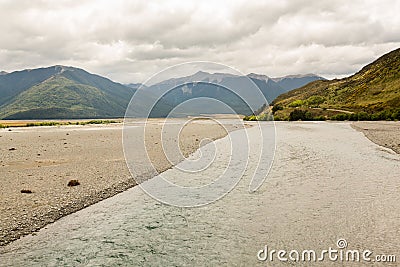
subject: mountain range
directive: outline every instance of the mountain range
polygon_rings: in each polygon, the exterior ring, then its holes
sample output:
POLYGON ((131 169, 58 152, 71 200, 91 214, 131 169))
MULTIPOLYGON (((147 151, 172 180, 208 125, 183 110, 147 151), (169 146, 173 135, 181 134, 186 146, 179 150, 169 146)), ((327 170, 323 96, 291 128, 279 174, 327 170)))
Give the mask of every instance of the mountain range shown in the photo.
MULTIPOLYGON (((163 95, 163 99, 175 108, 186 101, 196 99, 186 106, 181 106, 179 112, 182 116, 206 113, 210 114, 233 113, 228 109, 232 108, 235 113, 240 114, 251 114, 265 104, 266 105, 274 100, 277 96, 290 90, 288 87, 283 87, 271 79, 267 76, 252 73, 246 76, 223 73, 209 73, 202 71, 195 72, 195 74, 183 77, 169 79, 145 88, 146 92, 151 92, 158 95, 163 95), (201 97, 210 99, 200 99, 201 97)), ((298 87, 305 84, 303 78, 298 79, 298 87)), ((321 79, 321 77, 314 75, 314 80, 321 79)), ((297 81, 295 77, 293 81, 297 81)), ((158 109, 156 104, 155 109, 158 109)))
MULTIPOLYGON (((287 86, 286 77, 272 79, 264 75, 250 74, 247 77, 223 73, 209 73, 200 71, 192 75, 164 81, 148 87, 135 83, 124 85, 103 77, 78 68, 57 65, 49 67, 10 72, 0 72, 0 119, 59 119, 82 118, 104 118, 123 117, 131 97, 141 88, 141 99, 135 103, 135 111, 145 110, 152 102, 157 102, 150 115, 154 117, 165 117, 176 107, 188 100, 201 97, 211 97, 228 105, 234 110, 221 109, 217 102, 191 102, 191 105, 187 105, 185 110, 180 109, 179 116, 192 115, 203 113, 229 113, 250 114, 265 103, 248 88, 248 77, 252 80, 269 103, 281 94, 286 92, 294 86, 300 87, 309 81, 301 77, 291 76, 291 84, 287 86), (246 96, 250 103, 244 103, 242 99, 223 87, 239 87, 243 85, 240 94, 246 96), (154 96, 164 90, 171 89, 171 85, 174 89, 157 101, 154 96), (219 85, 211 85, 209 84, 218 81, 219 85), (194 80, 198 83, 189 83, 194 80)), ((318 80, 323 78, 310 74, 309 79, 318 80)), ((139 111, 135 116, 142 116, 139 111)))
POLYGON ((286 91, 290 91, 292 90, 300 87, 316 80, 325 80, 325 78, 319 76, 314 74, 307 74, 303 75, 289 75, 281 77, 273 78, 271 79, 275 82, 280 86, 286 91))
POLYGON ((299 109, 304 112, 308 112, 310 117, 315 113, 326 118, 339 119, 400 119, 400 48, 386 54, 369 64, 353 75, 341 79, 313 81, 302 87, 283 94, 276 98, 273 102, 275 113, 275 117, 279 119, 287 119, 294 110, 300 115, 299 109), (348 115, 353 113, 356 115, 348 115))

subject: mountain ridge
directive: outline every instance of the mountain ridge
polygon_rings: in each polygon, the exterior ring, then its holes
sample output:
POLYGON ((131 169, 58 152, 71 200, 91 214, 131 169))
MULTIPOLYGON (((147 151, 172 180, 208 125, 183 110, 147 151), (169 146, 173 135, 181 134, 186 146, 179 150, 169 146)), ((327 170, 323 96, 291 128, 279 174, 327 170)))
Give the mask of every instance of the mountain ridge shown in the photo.
MULTIPOLYGON (((169 79, 150 86, 132 83, 125 85, 115 82, 105 77, 90 73, 83 69, 70 66, 54 65, 53 66, 21 70, 0 75, 0 118, 7 119, 99 118, 124 117, 126 109, 132 97, 139 88, 145 93, 140 95, 143 99, 137 104, 136 109, 144 108, 156 100, 153 94, 171 87, 181 86, 180 88, 162 98, 156 106, 151 116, 164 117, 175 107, 183 102, 193 98, 206 97, 214 98, 234 107, 235 111, 240 114, 250 114, 265 104, 260 97, 255 97, 256 93, 247 92, 246 87, 254 87, 254 85, 249 86, 249 80, 258 87, 269 103, 281 94, 287 91, 266 75, 252 73, 248 75, 238 75, 227 73, 210 73, 203 71, 199 71, 191 75, 169 79), (245 87, 240 89, 250 102, 245 103, 226 89, 239 84, 245 87), (203 84, 179 86, 189 81, 205 82, 203 84), (249 110, 248 104, 252 106, 249 110)), ((206 110, 217 113, 220 111, 211 102, 206 105, 212 105, 206 110)), ((193 105, 193 115, 205 110, 199 104, 196 109, 193 105)))
MULTIPOLYGON (((272 102, 276 107, 278 117, 286 118, 293 109, 301 109, 313 113, 313 109, 320 108, 325 110, 330 109, 342 110, 355 113, 363 113, 364 119, 392 119, 397 118, 397 111, 400 107, 400 47, 382 56, 365 66, 359 71, 352 75, 341 79, 327 80, 320 80, 312 82, 302 87, 281 95, 272 102)), ((319 112, 321 116, 327 116, 330 118, 337 119, 332 115, 326 114, 319 112)), ((346 118, 346 115, 340 114, 342 118, 346 118)))
POLYGON ((134 92, 134 90, 101 76, 90 73, 82 69, 67 66, 57 65, 35 69, 29 69, 13 72, 0 76, 0 118, 9 119, 52 118, 75 118, 122 117, 129 101, 134 92), (56 110, 56 113, 48 112, 56 110), (113 107, 111 111, 109 107, 113 107))
MULTIPOLYGON (((169 103, 176 107, 188 100, 204 97, 215 99, 233 108, 236 113, 247 115, 251 114, 267 102, 271 102, 277 96, 285 91, 271 80, 261 80, 249 77, 245 75, 239 75, 228 73, 211 73, 203 71, 197 71, 196 73, 178 78, 173 78, 165 80, 147 87, 145 90, 159 94, 169 103)), ((208 107, 201 112, 212 113, 223 113, 228 112, 225 108, 221 107, 216 102, 210 101, 202 104, 208 107)), ((201 104, 198 104, 198 113, 200 112, 201 104)), ((193 109, 195 109, 196 104, 193 104, 193 109)))

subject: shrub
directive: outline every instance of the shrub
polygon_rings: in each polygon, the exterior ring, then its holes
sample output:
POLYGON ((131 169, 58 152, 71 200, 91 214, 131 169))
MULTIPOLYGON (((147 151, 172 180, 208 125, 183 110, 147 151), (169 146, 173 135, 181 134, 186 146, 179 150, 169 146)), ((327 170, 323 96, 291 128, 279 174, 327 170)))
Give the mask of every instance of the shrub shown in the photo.
POLYGON ((309 97, 306 101, 308 105, 313 106, 318 106, 324 102, 325 102, 325 98, 321 96, 313 96, 309 97))
POLYGON ((272 108, 272 112, 275 113, 276 111, 283 110, 283 107, 280 105, 274 105, 272 108))
POLYGON ((289 107, 299 107, 304 105, 305 103, 305 101, 301 100, 296 100, 292 102, 289 104, 289 107))
POLYGON ((257 121, 257 117, 255 115, 251 115, 249 119, 249 121, 257 121))
POLYGON ((27 123, 26 125, 27 127, 40 126, 56 126, 61 124, 58 122, 38 122, 36 123, 27 123))
POLYGON ((392 113, 392 119, 395 120, 400 120, 400 109, 392 113))
POLYGON ((371 118, 370 114, 369 114, 365 112, 361 112, 357 114, 357 117, 359 121, 366 120, 370 120, 371 118))
POLYGON ((374 120, 372 121, 383 120, 400 120, 400 109, 395 109, 397 110, 385 110, 377 112, 372 114, 365 112, 361 112, 349 114, 338 114, 331 117, 329 118, 332 120, 336 120, 341 121, 345 120, 356 121, 363 121, 361 120, 367 121, 374 120))
POLYGON ((312 120, 313 118, 311 113, 305 110, 295 109, 297 110, 292 111, 289 115, 289 121, 308 120, 312 120))
POLYGON ((117 121, 113 120, 93 120, 89 121, 85 121, 75 123, 78 125, 97 124, 104 124, 117 123, 117 121))
POLYGON ((369 117, 372 117, 369 119, 374 120, 384 120, 391 119, 392 117, 392 113, 388 111, 384 110, 386 111, 381 111, 373 114, 369 117))
POLYGON ((245 121, 250 121, 250 118, 254 116, 255 115, 250 115, 252 116, 246 116, 242 119, 245 121))
POLYGON ((272 114, 268 113, 265 113, 259 116, 257 116, 257 120, 260 121, 272 121, 273 119, 273 118, 272 114))
POLYGON ((353 121, 357 121, 358 119, 358 114, 356 113, 351 113, 353 114, 349 114, 348 119, 348 120, 353 121))
POLYGON ((349 114, 346 114, 342 113, 344 114, 339 114, 335 115, 330 118, 332 120, 342 121, 350 119, 349 118, 349 114))
POLYGON ((325 121, 326 119, 326 117, 322 115, 316 117, 314 117, 313 120, 318 121, 325 121))

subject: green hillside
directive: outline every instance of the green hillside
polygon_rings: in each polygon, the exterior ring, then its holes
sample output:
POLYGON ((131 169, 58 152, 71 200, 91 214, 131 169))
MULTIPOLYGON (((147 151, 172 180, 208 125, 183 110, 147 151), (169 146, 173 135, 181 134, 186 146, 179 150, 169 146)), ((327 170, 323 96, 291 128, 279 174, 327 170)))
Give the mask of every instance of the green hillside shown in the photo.
POLYGON ((34 119, 46 117, 47 118, 70 118, 111 117, 117 114, 124 114, 126 108, 118 103, 109 99, 102 91, 95 87, 76 83, 61 76, 55 76, 39 84, 34 86, 18 95, 13 101, 4 108, 0 109, 0 117, 8 119, 34 119))
POLYGON ((281 95, 273 101, 275 119, 294 119, 298 118, 303 119, 366 119, 400 119, 400 49, 396 49, 363 68, 355 74, 349 77, 341 79, 314 81, 300 88, 281 95))
POLYGON ((14 72, 0 76, 0 119, 51 119, 74 118, 98 118, 123 117, 127 106, 135 90, 122 85, 100 76, 92 74, 80 69, 62 66, 55 66, 51 67, 14 72))

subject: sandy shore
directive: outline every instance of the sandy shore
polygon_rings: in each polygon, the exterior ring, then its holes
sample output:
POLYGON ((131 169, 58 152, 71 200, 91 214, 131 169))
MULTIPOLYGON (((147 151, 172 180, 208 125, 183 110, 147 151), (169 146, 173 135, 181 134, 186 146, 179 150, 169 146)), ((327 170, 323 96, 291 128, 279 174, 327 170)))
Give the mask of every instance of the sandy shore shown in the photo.
POLYGON ((377 144, 388 148, 400 154, 400 122, 378 121, 365 121, 361 122, 353 122, 352 127, 364 133, 365 136, 373 142, 377 144))
MULTIPOLYGON (((122 144, 122 124, 106 125, 67 126, 0 129, 1 156, 0 163, 0 245, 4 245, 22 236, 36 231, 57 219, 126 190, 136 184, 129 172, 125 162, 122 144), (80 186, 67 187, 68 182, 74 179, 79 180, 80 186), (21 193, 21 190, 29 190, 34 193, 21 193)), ((185 156, 195 151, 204 137, 213 140, 225 136, 229 130, 236 130, 240 126, 224 125, 226 129, 216 123, 206 123, 202 121, 196 121, 184 127, 179 136, 179 142, 176 136, 172 136, 164 132, 163 136, 164 144, 175 146, 178 142, 182 151, 185 156)), ((146 142, 150 158, 157 170, 161 172, 169 168, 174 164, 182 159, 182 155, 177 155, 173 158, 168 160, 163 153, 161 142, 162 125, 160 120, 152 120, 146 127, 146 142)), ((138 121, 137 126, 137 131, 143 131, 143 123, 138 121)), ((144 172, 137 175, 145 175, 144 172)))

